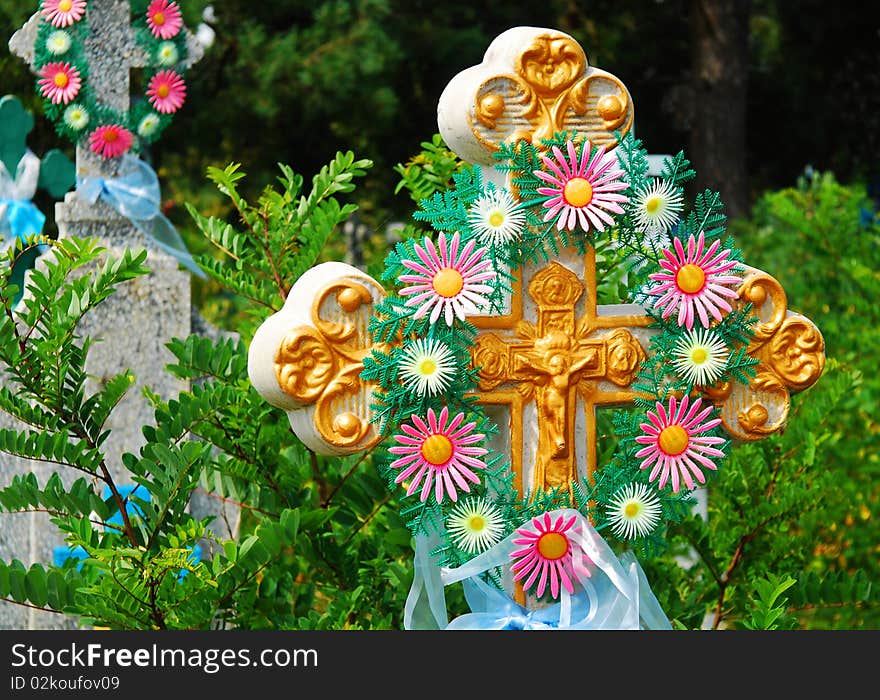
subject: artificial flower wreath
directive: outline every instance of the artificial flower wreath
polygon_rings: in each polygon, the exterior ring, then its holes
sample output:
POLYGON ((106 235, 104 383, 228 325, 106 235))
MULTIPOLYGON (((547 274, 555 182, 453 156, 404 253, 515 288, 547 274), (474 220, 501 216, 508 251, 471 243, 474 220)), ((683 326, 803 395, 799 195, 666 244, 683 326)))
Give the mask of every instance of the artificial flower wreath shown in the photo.
POLYGON ((179 4, 172 0, 133 0, 134 35, 138 45, 146 56, 144 97, 127 113, 121 113, 99 102, 89 84, 89 66, 85 49, 89 33, 88 0, 42 0, 39 9, 39 21, 35 51, 35 66, 38 77, 37 90, 45 102, 45 113, 55 123, 57 132, 77 144, 81 143, 103 158, 115 158, 137 148, 141 142, 150 143, 157 139, 186 99, 185 73, 188 50, 179 4))
POLYGON ((758 361, 745 354, 757 319, 750 304, 733 305, 742 276, 741 254, 725 236, 725 217, 717 193, 700 193, 687 213, 682 186, 695 175, 683 153, 667 159, 659 177, 649 176, 646 152, 632 135, 625 135, 614 152, 559 134, 537 146, 525 142, 503 146, 495 156, 512 192, 484 179, 480 166, 467 167, 454 176, 454 186, 421 202, 414 219, 429 223, 437 235, 404 239, 387 257, 383 280, 394 289, 370 319, 372 336, 385 346, 364 359, 363 378, 378 383, 374 404, 377 425, 384 436, 376 460, 391 489, 401 488, 400 513, 413 535, 437 533, 441 543, 430 553, 438 566, 459 567, 512 536, 507 572, 496 568, 485 577, 500 589, 505 575, 539 598, 555 599, 590 575, 591 563, 572 535, 573 520, 549 513, 576 510, 610 542, 647 554, 663 550, 665 526, 691 512, 694 491, 723 466, 728 446, 715 406, 701 396, 706 388, 724 382, 748 383, 758 361), (575 246, 580 254, 592 245, 613 263, 627 266, 627 301, 642 305, 653 320, 654 335, 632 388, 639 394, 635 408, 614 411, 612 429, 618 441, 610 460, 595 472, 594 479, 522 496, 515 489, 507 458, 491 449, 487 439, 498 431, 475 397, 479 369, 471 360, 477 329, 467 320, 470 313, 500 313, 515 276, 525 263, 549 261, 564 246, 575 246))

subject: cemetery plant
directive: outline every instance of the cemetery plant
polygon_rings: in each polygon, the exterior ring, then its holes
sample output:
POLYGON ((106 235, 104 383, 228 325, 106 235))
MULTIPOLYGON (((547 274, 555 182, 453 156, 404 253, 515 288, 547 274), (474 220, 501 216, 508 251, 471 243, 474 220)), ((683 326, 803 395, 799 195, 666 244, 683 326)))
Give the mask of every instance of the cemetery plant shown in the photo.
MULTIPOLYGON (((62 238, 28 278, 25 299, 17 306, 8 270, 28 245, 12 248, 0 277, 0 353, 5 375, 0 407, 28 427, 0 430, 0 451, 52 465, 56 473, 44 482, 25 474, 0 490, 0 507, 6 513, 32 512, 51 519, 72 549, 82 548, 87 556, 60 565, 0 562, 0 599, 71 615, 83 624, 123 629, 398 629, 412 575, 412 535, 372 454, 328 458, 308 450, 292 432, 284 412, 265 403, 247 377, 247 345, 258 325, 281 308, 295 279, 324 256, 341 224, 353 213, 355 182, 372 164, 349 153, 338 153, 305 187, 304 178, 289 167, 251 203, 238 192, 245 175, 238 164, 208 169, 208 178, 232 204, 233 217, 206 216, 189 206, 194 224, 214 252, 197 256, 202 268, 232 301, 239 338, 216 340, 195 336, 171 339, 169 371, 192 386, 169 400, 147 392, 155 408, 155 423, 143 427, 144 445, 111 465, 102 451, 112 411, 134 382, 130 371, 97 383, 85 368, 89 349, 98 339, 81 335, 76 326, 119 286, 149 272, 145 251, 131 251, 113 260, 91 240, 62 238), (196 489, 239 503, 243 514, 240 538, 220 540, 186 508, 196 489), (142 487, 148 496, 121 496, 117 473, 142 487), (210 553, 200 562, 192 557, 198 542, 210 553)), ((859 353, 859 328, 817 312, 811 298, 836 275, 844 311, 871 298, 865 291, 880 289, 867 246, 878 237, 877 219, 860 192, 822 176, 798 189, 766 195, 748 229, 761 234, 753 244, 757 265, 784 270, 780 257, 797 246, 798 235, 816 235, 815 246, 839 264, 804 261, 786 259, 796 273, 785 283, 794 307, 811 315, 826 335, 830 352, 825 373, 816 385, 794 398, 790 425, 783 433, 755 444, 735 445, 710 486, 708 520, 683 512, 670 524, 664 551, 641 561, 662 608, 678 629, 707 627, 760 629, 877 627, 876 544, 846 522, 871 520, 876 494, 876 458, 867 447, 877 439, 869 415, 878 390, 859 353), (793 281, 807 267, 807 281, 793 281)), ((456 174, 440 141, 419 155, 427 172, 456 174)), ((600 289, 602 303, 612 303, 624 286, 617 272, 600 289)), ((603 269, 619 269, 620 253, 606 247, 603 269)), ((466 611, 462 598, 447 600, 451 613, 466 611)), ((417 171, 402 167, 404 189, 417 171)), ((404 237, 423 233, 417 220, 404 237)), ((601 427, 613 443, 612 423, 601 427)), ((750 260, 745 232, 739 241, 750 260)), ((429 196, 422 177, 418 195, 429 196)))
MULTIPOLYGON (((155 408, 155 424, 143 426, 144 446, 122 456, 122 464, 109 464, 101 446, 109 436, 108 417, 135 380, 130 371, 96 383, 85 367, 92 338, 78 334, 77 325, 120 285, 148 272, 145 250, 109 259, 93 240, 69 238, 51 242, 52 250, 28 278, 24 301, 16 306, 8 274, 27 246, 11 248, 0 279, 0 297, 4 312, 0 326, 0 352, 6 380, 0 395, 0 407, 28 427, 0 430, 0 451, 55 466, 55 473, 43 483, 33 474, 20 475, 0 491, 0 507, 6 513, 37 513, 52 520, 75 555, 64 564, 0 562, 0 599, 74 616, 83 624, 124 629, 388 628, 397 626, 410 573, 402 560, 410 539, 387 503, 383 485, 365 458, 326 459, 308 451, 290 431, 285 414, 268 407, 247 381, 246 324, 241 339, 212 341, 198 336, 171 339, 169 372, 191 383, 191 390, 166 400, 146 390, 155 408), (186 508, 196 488, 239 503, 244 513, 241 538, 221 540, 209 533, 209 521, 193 519, 186 508), (121 495, 119 474, 143 489, 127 497, 121 495), (200 561, 192 555, 198 543, 211 554, 200 561)), ((242 200, 235 186, 245 175, 234 165, 208 175, 238 208, 240 228, 193 211, 194 220, 221 257, 201 259, 204 270, 250 303, 255 321, 281 306, 292 282, 315 262, 329 236, 356 208, 338 201, 371 164, 341 153, 315 176, 308 191, 301 176, 282 165, 278 186, 267 188, 254 205, 242 200)))

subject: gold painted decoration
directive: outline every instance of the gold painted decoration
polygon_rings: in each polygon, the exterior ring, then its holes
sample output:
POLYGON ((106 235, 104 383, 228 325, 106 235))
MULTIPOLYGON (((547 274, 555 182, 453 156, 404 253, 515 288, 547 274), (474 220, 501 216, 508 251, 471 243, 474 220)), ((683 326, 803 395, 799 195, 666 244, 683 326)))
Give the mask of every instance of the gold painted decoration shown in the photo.
POLYGON ((258 331, 250 349, 249 374, 257 389, 272 403, 288 411, 292 428, 308 446, 320 453, 337 454, 355 452, 370 448, 378 442, 380 435, 372 422, 371 397, 375 385, 360 378, 364 357, 380 345, 373 343, 368 328, 374 305, 384 297, 384 290, 375 280, 352 267, 339 263, 326 263, 307 272, 293 288, 283 310, 271 317, 258 331))
POLYGON ((372 301, 372 292, 363 284, 348 280, 336 280, 319 290, 312 303, 311 316, 312 326, 302 326, 291 331, 282 341, 275 359, 275 370, 279 384, 285 392, 305 404, 314 404, 313 423, 321 437, 336 448, 349 448, 355 445, 365 449, 373 445, 380 437, 370 422, 368 404, 372 386, 360 380, 363 358, 373 347, 366 332, 364 313, 358 313, 361 308, 368 312, 372 301))
POLYGON ((637 329, 645 338, 650 319, 637 307, 630 307, 631 315, 600 315, 596 300, 595 253, 591 248, 580 262, 583 267, 583 279, 556 260, 535 272, 528 284, 528 297, 534 307, 535 323, 522 319, 524 300, 520 291, 514 293, 511 304, 516 311, 506 327, 477 316, 471 319, 475 326, 485 328, 478 336, 472 349, 472 361, 478 372, 479 403, 508 406, 512 429, 511 462, 517 488, 521 494, 565 486, 596 469, 597 440, 595 418, 596 407, 624 406, 636 396, 629 388, 647 352, 632 332, 637 329), (532 480, 524 480, 526 447, 521 443, 523 408, 531 403, 537 423, 537 443, 532 480), (574 439, 578 404, 582 407, 585 430, 581 444, 574 439), (578 318, 576 309, 584 308, 578 318))
POLYGON ((438 119, 441 135, 450 147, 467 161, 488 165, 501 145, 525 141, 538 146, 556 133, 565 132, 595 144, 613 148, 618 142, 617 134, 624 135, 632 128, 634 115, 632 99, 625 85, 613 74, 590 66, 585 51, 573 37, 557 30, 531 27, 518 27, 503 33, 493 41, 480 64, 459 73, 449 84, 440 99, 438 119))
POLYGON ((814 384, 823 373, 825 362, 825 345, 821 332, 808 318, 788 310, 786 294, 778 281, 766 273, 754 268, 747 268, 748 272, 739 290, 740 306, 751 302, 758 317, 753 336, 747 350, 749 356, 757 359, 756 374, 747 387, 740 384, 727 383, 708 392, 720 410, 723 426, 731 436, 744 441, 759 440, 783 428, 789 414, 791 394, 805 390, 814 384))
POLYGON ((513 73, 491 76, 478 87, 474 99, 470 122, 473 135, 488 150, 495 150, 502 142, 513 143, 523 140, 537 145, 559 132, 575 133, 597 145, 614 146, 618 142, 613 132, 627 133, 634 117, 629 92, 621 81, 609 73, 590 68, 584 50, 569 36, 547 32, 536 37, 516 58, 513 73))

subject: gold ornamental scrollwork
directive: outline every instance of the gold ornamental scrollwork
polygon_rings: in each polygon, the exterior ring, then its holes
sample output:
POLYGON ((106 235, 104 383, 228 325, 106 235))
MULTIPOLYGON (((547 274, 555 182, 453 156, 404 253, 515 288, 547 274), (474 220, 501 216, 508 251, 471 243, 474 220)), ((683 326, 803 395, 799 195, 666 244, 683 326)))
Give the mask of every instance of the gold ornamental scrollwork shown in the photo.
POLYGON ((314 405, 313 424, 320 436, 331 445, 338 448, 359 447, 367 450, 381 438, 369 421, 369 403, 374 384, 360 379, 363 358, 376 346, 370 340, 366 325, 374 295, 366 285, 349 279, 341 279, 328 284, 317 293, 311 307, 311 325, 303 325, 293 329, 285 335, 276 352, 274 368, 279 387, 287 394, 305 406, 314 405))
POLYGON ((825 345, 821 332, 808 318, 788 310, 785 292, 777 280, 758 269, 747 268, 747 274, 739 290, 740 306, 751 302, 758 318, 751 341, 747 349, 747 355, 758 360, 754 376, 747 386, 728 383, 706 391, 720 409, 723 426, 734 437, 747 441, 759 440, 779 430, 785 425, 790 408, 790 395, 813 386, 825 369, 825 345))
POLYGON ((514 60, 514 74, 497 75, 484 80, 477 90, 470 119, 471 131, 479 143, 491 153, 503 143, 513 143, 522 140, 537 144, 561 131, 573 132, 597 145, 612 147, 617 144, 616 131, 622 135, 630 130, 633 120, 632 100, 624 84, 612 74, 589 67, 585 53, 576 41, 566 35, 544 34, 537 37, 514 60))
POLYGON ((288 333, 283 339, 278 349, 275 360, 275 372, 279 385, 285 393, 303 403, 312 403, 318 400, 330 382, 337 368, 333 351, 320 333, 310 326, 302 326, 288 333))
POLYGON ((773 369, 788 387, 796 391, 804 390, 813 384, 823 372, 825 363, 824 340, 818 329, 810 322, 803 318, 787 318, 768 343, 768 353, 773 369))

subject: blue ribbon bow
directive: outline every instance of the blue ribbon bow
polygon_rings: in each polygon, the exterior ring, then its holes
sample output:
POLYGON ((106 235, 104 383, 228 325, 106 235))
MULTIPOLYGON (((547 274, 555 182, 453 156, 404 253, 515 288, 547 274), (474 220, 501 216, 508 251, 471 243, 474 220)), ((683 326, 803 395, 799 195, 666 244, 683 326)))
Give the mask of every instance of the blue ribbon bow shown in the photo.
MULTIPOLYGON (((560 602, 539 609, 531 610, 519 605, 511 598, 500 590, 489 585, 479 578, 469 578, 462 582, 466 599, 472 612, 458 616, 446 625, 446 630, 540 630, 559 629, 562 616, 560 602)), ((591 609, 590 593, 583 589, 570 598, 571 606, 570 616, 575 623, 588 617, 591 609)))
POLYGON ((0 199, 0 206, 6 205, 5 218, 12 236, 24 240, 29 235, 41 235, 46 216, 30 201, 10 199, 0 199))
POLYGON ((671 625, 653 593, 637 560, 631 551, 624 552, 618 557, 582 514, 572 508, 550 511, 551 518, 559 515, 576 518, 577 526, 572 532, 571 545, 588 557, 589 573, 578 575, 575 590, 571 593, 562 588, 559 601, 533 610, 519 606, 512 597, 512 581, 505 581, 504 591, 490 585, 482 578, 484 573, 501 567, 509 572, 510 554, 516 547, 512 541, 518 536, 515 532, 483 553, 456 568, 439 567, 431 558, 440 540, 438 532, 416 536, 413 583, 404 610, 404 629, 491 630, 549 630, 556 629, 589 630, 671 630, 671 625), (461 582, 471 611, 448 621, 444 588, 455 582, 461 582))
POLYGON ((87 201, 94 204, 99 198, 129 220, 136 228, 153 241, 165 252, 179 260, 183 265, 202 278, 206 278, 205 273, 196 264, 181 237, 170 221, 160 211, 160 188, 155 171, 141 159, 126 154, 123 158, 119 176, 112 178, 90 177, 77 177, 77 193, 87 201))

